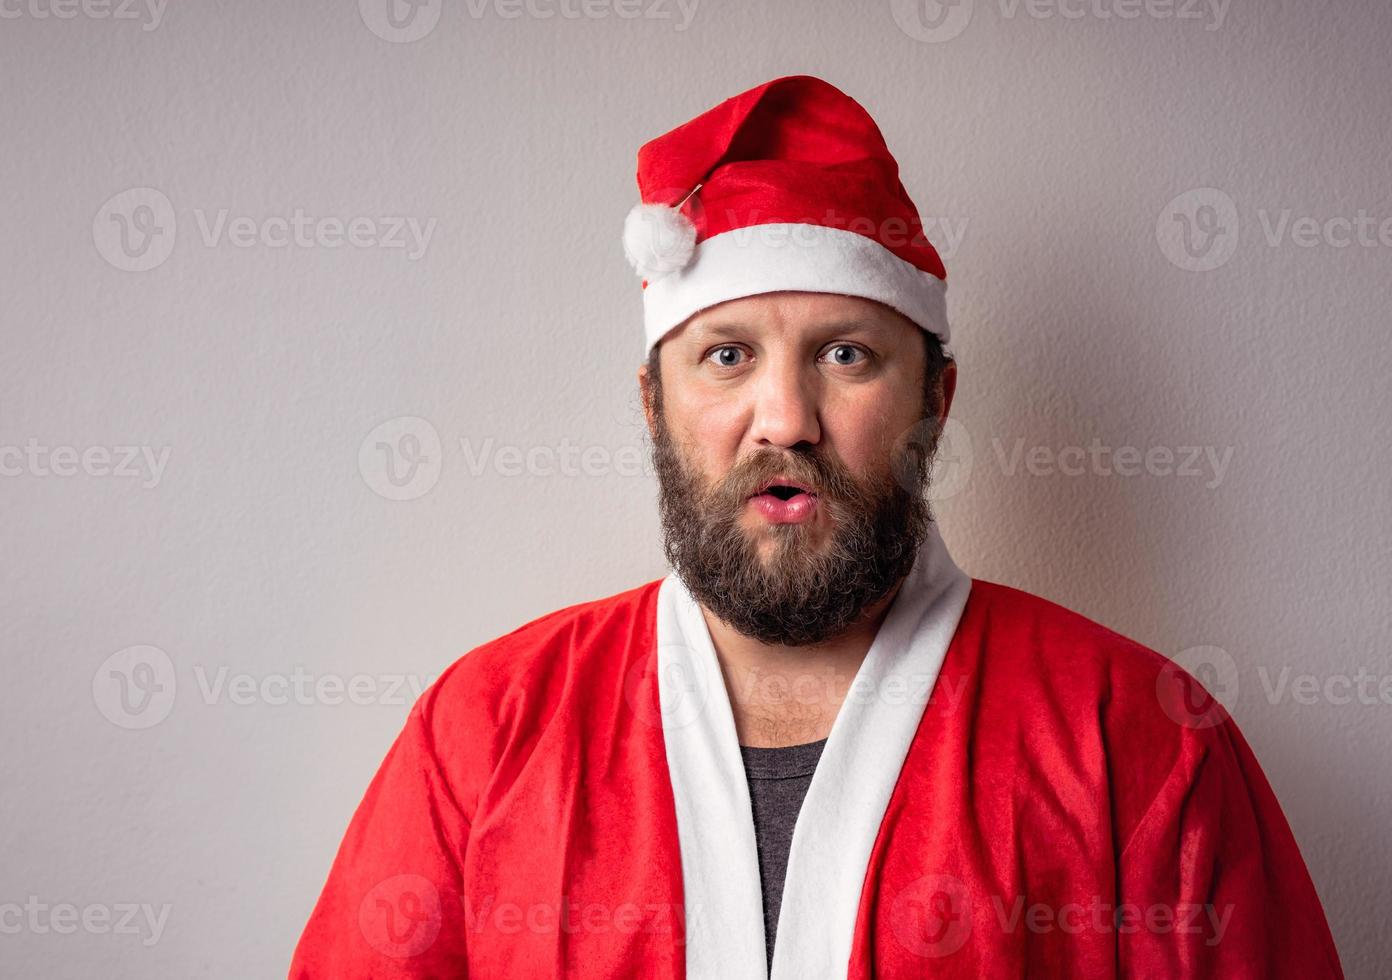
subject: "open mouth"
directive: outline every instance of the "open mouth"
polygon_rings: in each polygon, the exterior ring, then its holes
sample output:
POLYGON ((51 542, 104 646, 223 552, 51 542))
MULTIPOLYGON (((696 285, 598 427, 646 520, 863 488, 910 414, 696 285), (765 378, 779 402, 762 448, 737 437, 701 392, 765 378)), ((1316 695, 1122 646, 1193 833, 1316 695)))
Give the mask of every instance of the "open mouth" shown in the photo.
POLYGON ((810 489, 800 484, 788 482, 775 481, 770 483, 753 496, 770 495, 782 501, 787 501, 801 494, 814 495, 810 489))
POLYGON ((812 520, 818 509, 818 497, 812 488, 780 477, 776 477, 749 498, 749 505, 770 524, 801 524, 812 520))

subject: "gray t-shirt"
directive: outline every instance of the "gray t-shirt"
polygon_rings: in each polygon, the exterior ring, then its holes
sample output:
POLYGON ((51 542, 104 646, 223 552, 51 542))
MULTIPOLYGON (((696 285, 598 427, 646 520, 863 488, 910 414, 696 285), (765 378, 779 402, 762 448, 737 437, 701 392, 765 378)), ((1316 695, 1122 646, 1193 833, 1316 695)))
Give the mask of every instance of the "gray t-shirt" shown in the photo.
POLYGON ((812 743, 776 748, 740 747, 750 792, 761 877, 767 956, 770 969, 792 835, 798 814, 826 741, 822 739, 812 743))

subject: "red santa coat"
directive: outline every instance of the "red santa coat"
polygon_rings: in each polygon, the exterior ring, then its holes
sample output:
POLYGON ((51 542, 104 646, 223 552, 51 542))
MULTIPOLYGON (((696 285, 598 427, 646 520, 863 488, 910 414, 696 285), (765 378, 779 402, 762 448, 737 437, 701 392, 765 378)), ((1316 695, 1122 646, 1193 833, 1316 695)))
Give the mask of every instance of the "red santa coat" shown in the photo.
MULTIPOLYGON (((1321 905, 1279 805, 1237 726, 1192 678, 1160 655, 1049 601, 961 573, 934 528, 879 631, 831 730, 792 837, 771 975, 776 980, 834 977, 1324 978, 1343 976, 1321 905)), ((556 611, 481 646, 454 663, 418 700, 355 814, 291 962, 291 978, 636 977, 735 980, 767 978, 756 839, 730 704, 700 609, 676 574, 619 594, 556 611)))

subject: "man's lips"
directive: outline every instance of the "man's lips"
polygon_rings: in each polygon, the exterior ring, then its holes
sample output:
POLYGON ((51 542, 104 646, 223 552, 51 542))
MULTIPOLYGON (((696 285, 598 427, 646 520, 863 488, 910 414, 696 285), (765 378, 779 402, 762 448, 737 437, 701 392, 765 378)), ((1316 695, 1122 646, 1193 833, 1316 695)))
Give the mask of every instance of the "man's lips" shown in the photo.
POLYGON ((749 502, 770 524, 801 523, 809 520, 814 516, 818 502, 817 495, 805 484, 782 477, 777 477, 765 483, 764 487, 749 498, 749 502))

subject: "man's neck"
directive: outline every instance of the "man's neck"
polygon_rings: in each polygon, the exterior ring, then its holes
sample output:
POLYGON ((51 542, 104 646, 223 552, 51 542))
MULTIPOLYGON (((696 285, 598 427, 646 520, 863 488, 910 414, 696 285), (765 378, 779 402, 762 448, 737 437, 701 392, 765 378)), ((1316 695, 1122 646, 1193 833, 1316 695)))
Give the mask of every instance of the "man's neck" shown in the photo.
POLYGON ((736 632, 702 605, 702 611, 718 657, 731 704, 740 745, 752 747, 779 747, 816 741, 827 737, 840 707, 902 584, 902 578, 886 596, 871 606, 845 631, 815 646, 770 645, 736 632))

